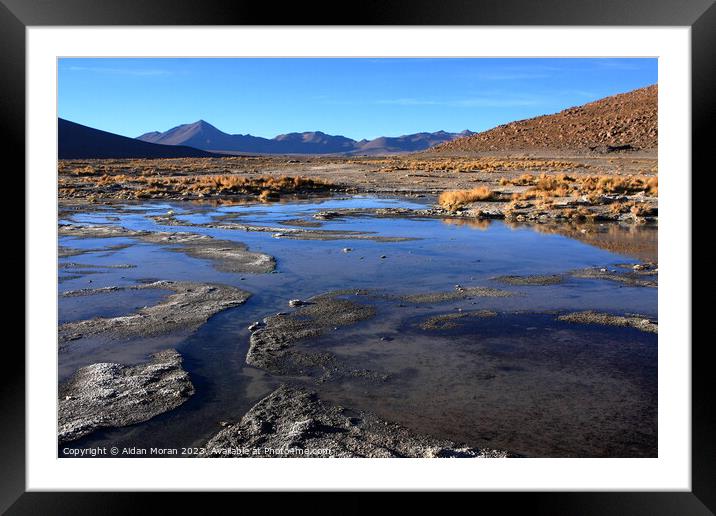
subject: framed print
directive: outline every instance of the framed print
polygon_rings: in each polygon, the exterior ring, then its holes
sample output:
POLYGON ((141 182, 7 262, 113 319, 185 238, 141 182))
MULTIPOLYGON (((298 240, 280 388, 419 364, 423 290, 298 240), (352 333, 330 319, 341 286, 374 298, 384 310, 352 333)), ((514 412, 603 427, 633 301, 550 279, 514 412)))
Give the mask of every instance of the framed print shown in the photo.
POLYGON ((2 106, 8 131, 6 156, 19 156, 26 178, 26 347, 4 390, 3 507, 8 513, 125 511, 137 501, 127 491, 461 491, 543 513, 710 514, 714 507, 712 421, 704 345, 691 339, 691 169, 707 155, 704 140, 712 111, 714 9, 712 2, 552 2, 538 6, 516 0, 497 5, 417 2, 409 11, 392 4, 364 4, 351 25, 290 10, 274 13, 263 7, 125 2, 3 2, 2 106))

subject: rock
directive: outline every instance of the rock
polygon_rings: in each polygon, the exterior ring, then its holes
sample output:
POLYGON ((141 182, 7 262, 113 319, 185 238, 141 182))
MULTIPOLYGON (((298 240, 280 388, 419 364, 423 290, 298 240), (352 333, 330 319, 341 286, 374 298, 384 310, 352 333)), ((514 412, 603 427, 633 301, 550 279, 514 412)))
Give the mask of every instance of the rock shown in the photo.
POLYGON ((623 316, 591 311, 578 312, 570 313, 558 316, 557 319, 561 321, 584 324, 593 324, 613 326, 630 327, 646 332, 654 333, 658 333, 658 323, 654 322, 642 316, 623 316))
POLYGON ((288 303, 290 307, 299 307, 309 303, 307 303, 299 299, 293 299, 288 301, 288 303))
POLYGON ((362 457, 372 458, 387 457, 455 457, 478 458, 509 457, 510 453, 500 450, 472 448, 449 441, 416 434, 401 426, 388 422, 369 412, 347 410, 319 399, 315 393, 306 390, 283 385, 260 401, 235 425, 222 430, 209 440, 204 447, 206 457, 362 457), (240 450, 250 450, 250 454, 243 454, 240 450))
POLYGON ((616 270, 609 270, 605 268, 594 268, 572 271, 572 276, 579 278, 598 279, 618 282, 631 287, 643 287, 658 288, 658 282, 655 276, 656 271, 632 270, 625 272, 620 272, 616 270))
POLYGON ((334 219, 343 215, 339 212, 331 211, 319 211, 313 215, 313 218, 321 220, 329 220, 334 219))
POLYGON ((109 318, 96 317, 92 319, 65 323, 59 327, 59 341, 66 342, 84 336, 104 334, 111 338, 130 338, 156 336, 178 331, 192 331, 208 320, 213 315, 224 310, 244 303, 249 297, 249 293, 230 286, 174 281, 157 281, 147 284, 125 287, 108 287, 97 289, 83 289, 63 293, 64 297, 73 297, 91 295, 114 291, 154 289, 164 289, 174 291, 161 302, 128 315, 109 318))
POLYGON ((158 232, 131 230, 119 226, 99 225, 66 224, 59 227, 58 232, 61 236, 69 236, 75 238, 110 238, 121 237, 137 239, 144 242, 165 246, 169 250, 182 253, 197 258, 211 260, 217 270, 226 272, 245 273, 266 273, 274 270, 275 262, 272 257, 264 254, 251 252, 246 245, 235 241, 216 240, 209 235, 190 233, 158 232))
POLYGON ((498 316, 496 312, 489 310, 464 311, 458 308, 458 312, 441 315, 432 316, 419 323, 419 327, 424 330, 442 330, 455 328, 459 326, 459 324, 467 319, 486 318, 498 316))
POLYGON ((174 349, 155 353, 149 362, 133 366, 111 363, 97 363, 81 368, 59 388, 58 419, 58 441, 62 443, 74 440, 89 434, 100 428, 122 427, 145 421, 157 415, 173 409, 185 402, 195 391, 188 374, 182 367, 182 358, 174 349))
POLYGON ((495 277, 494 280, 506 284, 518 286, 544 286, 560 284, 564 281, 564 276, 557 274, 552 275, 532 275, 522 276, 510 275, 495 277))
POLYGON ((477 297, 508 297, 514 295, 512 292, 503 290, 485 287, 459 287, 461 288, 445 292, 433 292, 403 295, 393 296, 391 298, 396 300, 416 304, 431 303, 439 303, 477 297))
POLYGON ((295 312, 274 315, 264 319, 265 326, 252 333, 246 360, 247 364, 265 369, 275 374, 289 374, 296 371, 316 368, 324 372, 340 366, 333 355, 327 352, 300 350, 295 350, 293 344, 304 339, 316 337, 340 326, 346 326, 371 317, 376 313, 372 306, 338 298, 339 292, 317 296, 297 306, 295 312))

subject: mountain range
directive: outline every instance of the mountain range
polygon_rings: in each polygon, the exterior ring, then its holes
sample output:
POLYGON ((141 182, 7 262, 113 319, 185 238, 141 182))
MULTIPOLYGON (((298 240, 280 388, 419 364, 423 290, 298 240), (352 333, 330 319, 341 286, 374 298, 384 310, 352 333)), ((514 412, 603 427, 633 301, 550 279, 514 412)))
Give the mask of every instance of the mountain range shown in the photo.
POLYGON ((276 154, 324 154, 369 155, 394 154, 424 150, 438 144, 474 134, 468 130, 457 134, 441 131, 430 133, 425 132, 395 137, 381 137, 371 140, 362 140, 358 141, 339 135, 329 135, 320 131, 282 134, 271 139, 249 135, 229 134, 222 131, 205 121, 200 120, 194 123, 181 125, 164 132, 148 132, 136 138, 141 141, 166 145, 184 145, 208 151, 225 153, 276 154))
POLYGON ((655 149, 658 145, 658 85, 646 87, 566 109, 557 113, 509 123, 478 133, 467 131, 452 133, 442 131, 356 141, 347 137, 330 135, 319 131, 283 134, 271 139, 248 135, 234 135, 223 132, 203 120, 175 127, 165 132, 149 132, 134 139, 92 128, 58 118, 59 159, 106 158, 142 158, 209 157, 227 154, 289 154, 386 155, 429 150, 439 154, 545 149, 608 152, 616 150, 655 149))

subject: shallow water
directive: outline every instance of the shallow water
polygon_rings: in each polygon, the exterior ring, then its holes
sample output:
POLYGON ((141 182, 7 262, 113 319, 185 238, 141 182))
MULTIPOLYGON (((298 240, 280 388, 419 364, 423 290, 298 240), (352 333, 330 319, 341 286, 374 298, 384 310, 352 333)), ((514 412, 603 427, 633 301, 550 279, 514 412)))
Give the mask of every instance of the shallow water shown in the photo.
MULTIPOLYGON (((197 393, 179 408, 132 427, 98 432, 70 444, 73 448, 98 445, 177 447, 199 445, 220 429, 219 421, 234 421, 282 381, 306 382, 322 396, 352 408, 366 409, 415 430, 477 446, 501 448, 527 456, 656 456, 656 368, 657 336, 632 329, 566 324, 543 312, 586 310, 640 314, 657 319, 657 289, 634 287, 603 280, 569 278, 562 284, 547 286, 506 286, 492 279, 502 275, 558 274, 585 267, 605 267, 656 260, 656 228, 610 226, 595 239, 571 228, 512 227, 502 222, 475 223, 453 220, 351 216, 321 222, 321 230, 359 231, 382 236, 412 237, 416 240, 386 243, 367 240, 297 240, 272 237, 272 233, 161 225, 147 217, 173 210, 179 220, 200 224, 232 217, 239 223, 276 227, 300 219, 309 220, 316 211, 345 208, 426 207, 416 200, 357 197, 260 205, 220 206, 173 203, 129 205, 66 216, 69 222, 115 224, 131 229, 194 232, 246 243, 250 249, 276 257, 276 274, 234 274, 217 271, 210 262, 127 238, 94 239, 60 238, 60 245, 90 252, 59 260, 98 266, 132 264, 135 268, 76 269, 60 269, 59 291, 129 284, 148 279, 187 280, 235 285, 254 294, 246 304, 220 313, 192 335, 117 343, 99 339, 75 341, 58 355, 60 382, 81 366, 102 361, 141 363, 151 352, 174 346, 183 356, 197 393), (298 345, 329 350, 344 362, 386 374, 386 382, 371 382, 355 378, 317 384, 308 378, 279 378, 245 364, 250 322, 289 308, 286 301, 344 288, 364 288, 396 293, 450 291, 456 285, 495 287, 516 292, 514 297, 465 300, 422 306, 375 301, 378 317, 298 345), (431 315, 459 310, 492 309, 500 316, 466 321, 453 330, 422 331, 416 322, 431 315)), ((110 303, 82 304, 83 298, 59 298, 61 320, 120 314, 155 301, 162 293, 110 303)))
MULTIPOLYGON (((88 319, 94 317, 110 318, 130 314, 144 307, 156 304, 171 293, 167 290, 157 289, 147 289, 143 290, 112 291, 104 293, 63 298, 59 306, 58 324, 88 319)), ((86 270, 79 268, 72 271, 83 274, 100 272, 95 269, 86 270)))

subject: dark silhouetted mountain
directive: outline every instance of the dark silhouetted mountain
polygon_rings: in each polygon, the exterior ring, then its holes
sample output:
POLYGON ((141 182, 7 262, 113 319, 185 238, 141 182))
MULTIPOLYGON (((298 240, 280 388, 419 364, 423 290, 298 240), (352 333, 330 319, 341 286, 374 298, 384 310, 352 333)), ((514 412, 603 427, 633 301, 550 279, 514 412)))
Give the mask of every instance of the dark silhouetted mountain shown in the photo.
POLYGON ((206 151, 185 146, 177 146, 154 144, 92 128, 66 120, 58 118, 58 159, 124 158, 168 158, 191 157, 210 157, 216 155, 206 151))
POLYGON ((382 137, 371 140, 362 140, 358 141, 342 136, 329 135, 319 131, 283 134, 271 139, 247 135, 232 135, 223 132, 205 121, 201 120, 194 123, 181 125, 162 133, 156 131, 144 134, 136 138, 142 141, 167 145, 186 145, 209 151, 267 154, 391 154, 424 150, 435 145, 473 134, 469 131, 454 133, 439 131, 435 133, 420 133, 396 137, 382 137))

